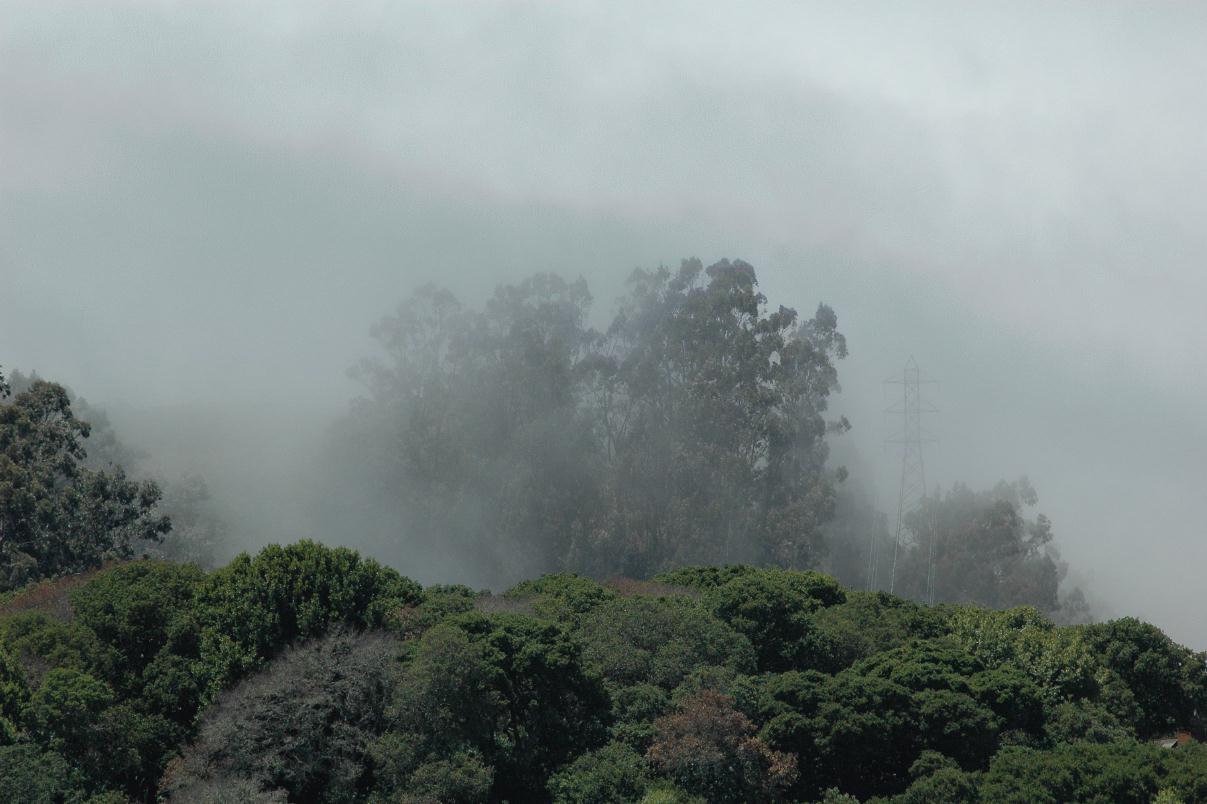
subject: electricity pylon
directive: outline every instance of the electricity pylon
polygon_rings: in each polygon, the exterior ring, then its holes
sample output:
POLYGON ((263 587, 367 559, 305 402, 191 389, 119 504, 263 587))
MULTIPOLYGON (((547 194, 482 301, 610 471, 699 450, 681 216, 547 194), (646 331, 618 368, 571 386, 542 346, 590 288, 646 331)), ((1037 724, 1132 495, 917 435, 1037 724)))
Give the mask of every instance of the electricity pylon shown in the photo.
MULTIPOLYGON (((921 392, 921 386, 935 381, 924 377, 912 355, 901 374, 885 381, 887 385, 900 385, 902 394, 899 402, 889 407, 885 412, 901 416, 902 426, 898 435, 885 443, 900 444, 902 448, 902 464, 897 511, 890 592, 894 593, 899 554, 906 528, 905 519, 923 506, 927 493, 923 445, 937 440, 922 428, 922 414, 936 412, 935 408, 924 402, 921 392)), ((937 531, 931 521, 926 594, 928 601, 933 604, 934 598, 937 531)))

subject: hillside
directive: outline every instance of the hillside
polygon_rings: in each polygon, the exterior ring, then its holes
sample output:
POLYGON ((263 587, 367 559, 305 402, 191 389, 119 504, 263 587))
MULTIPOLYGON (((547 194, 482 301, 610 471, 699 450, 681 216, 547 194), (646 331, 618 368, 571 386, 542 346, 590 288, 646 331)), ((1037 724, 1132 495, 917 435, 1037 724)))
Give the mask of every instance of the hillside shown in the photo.
POLYGON ((498 595, 456 586, 423 587, 349 550, 305 542, 246 555, 209 574, 190 565, 143 561, 117 564, 81 580, 45 581, 4 597, 0 616, 0 798, 7 801, 366 801, 452 802, 927 801, 1207 801, 1207 751, 1196 740, 1167 750, 1152 741, 1181 729, 1201 736, 1207 700, 1205 659, 1136 619, 1059 628, 1029 608, 996 611, 962 606, 927 607, 884 594, 851 591, 819 573, 734 566, 680 569, 646 581, 616 579, 603 583, 568 574, 543 576, 498 595))

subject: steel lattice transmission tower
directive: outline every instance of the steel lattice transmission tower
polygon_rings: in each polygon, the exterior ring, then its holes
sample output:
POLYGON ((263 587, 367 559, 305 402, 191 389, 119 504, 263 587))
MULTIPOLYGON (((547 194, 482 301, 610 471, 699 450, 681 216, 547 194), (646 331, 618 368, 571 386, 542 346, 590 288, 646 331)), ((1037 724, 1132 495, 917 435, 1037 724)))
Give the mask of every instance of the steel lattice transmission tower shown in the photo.
MULTIPOLYGON (((898 560, 906 530, 905 521, 908 516, 922 507, 927 494, 923 446, 936 440, 922 426, 923 414, 936 412, 935 408, 924 402, 921 390, 923 385, 932 384, 933 380, 925 377, 911 355, 901 375, 886 380, 886 385, 901 385, 901 397, 885 412, 901 416, 901 431, 885 443, 902 445, 902 463, 895 530, 892 569, 889 591, 894 593, 898 566, 898 560)), ((932 522, 930 529, 927 587, 926 591, 928 602, 934 603, 935 569, 937 533, 932 522)))

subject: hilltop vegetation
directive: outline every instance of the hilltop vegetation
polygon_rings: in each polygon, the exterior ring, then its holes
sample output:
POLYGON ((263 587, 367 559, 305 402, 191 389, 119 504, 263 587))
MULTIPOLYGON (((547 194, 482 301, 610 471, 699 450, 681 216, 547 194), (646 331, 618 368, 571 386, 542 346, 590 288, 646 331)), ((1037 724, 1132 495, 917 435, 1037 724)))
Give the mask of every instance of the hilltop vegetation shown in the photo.
POLYGON ((1151 801, 1161 792, 1170 800, 1207 801, 1207 750, 1195 742, 1167 751, 1148 741, 1182 727, 1201 735, 1207 704, 1206 658, 1172 642, 1155 627, 1128 619, 1098 625, 1058 627, 1030 608, 997 611, 961 606, 926 607, 881 593, 852 592, 823 574, 735 565, 679 569, 646 581, 597 582, 569 574, 543 576, 498 595, 455 586, 423 587, 352 551, 305 542, 242 556, 216 571, 150 560, 113 565, 81 583, 45 582, 7 596, 0 615, 0 798, 15 801, 220 801, 677 802, 704 801, 1151 801))

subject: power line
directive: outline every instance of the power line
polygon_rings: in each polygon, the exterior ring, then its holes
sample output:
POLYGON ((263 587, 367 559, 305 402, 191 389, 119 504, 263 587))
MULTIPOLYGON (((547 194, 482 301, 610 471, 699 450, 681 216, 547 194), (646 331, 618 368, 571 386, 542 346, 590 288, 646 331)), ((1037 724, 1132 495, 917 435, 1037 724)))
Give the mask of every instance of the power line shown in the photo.
POLYGON ((880 533, 880 516, 878 510, 878 494, 874 489, 873 499, 868 527, 869 538, 868 557, 868 565, 866 573, 866 590, 870 592, 876 591, 878 568, 878 561, 877 540, 880 533))

